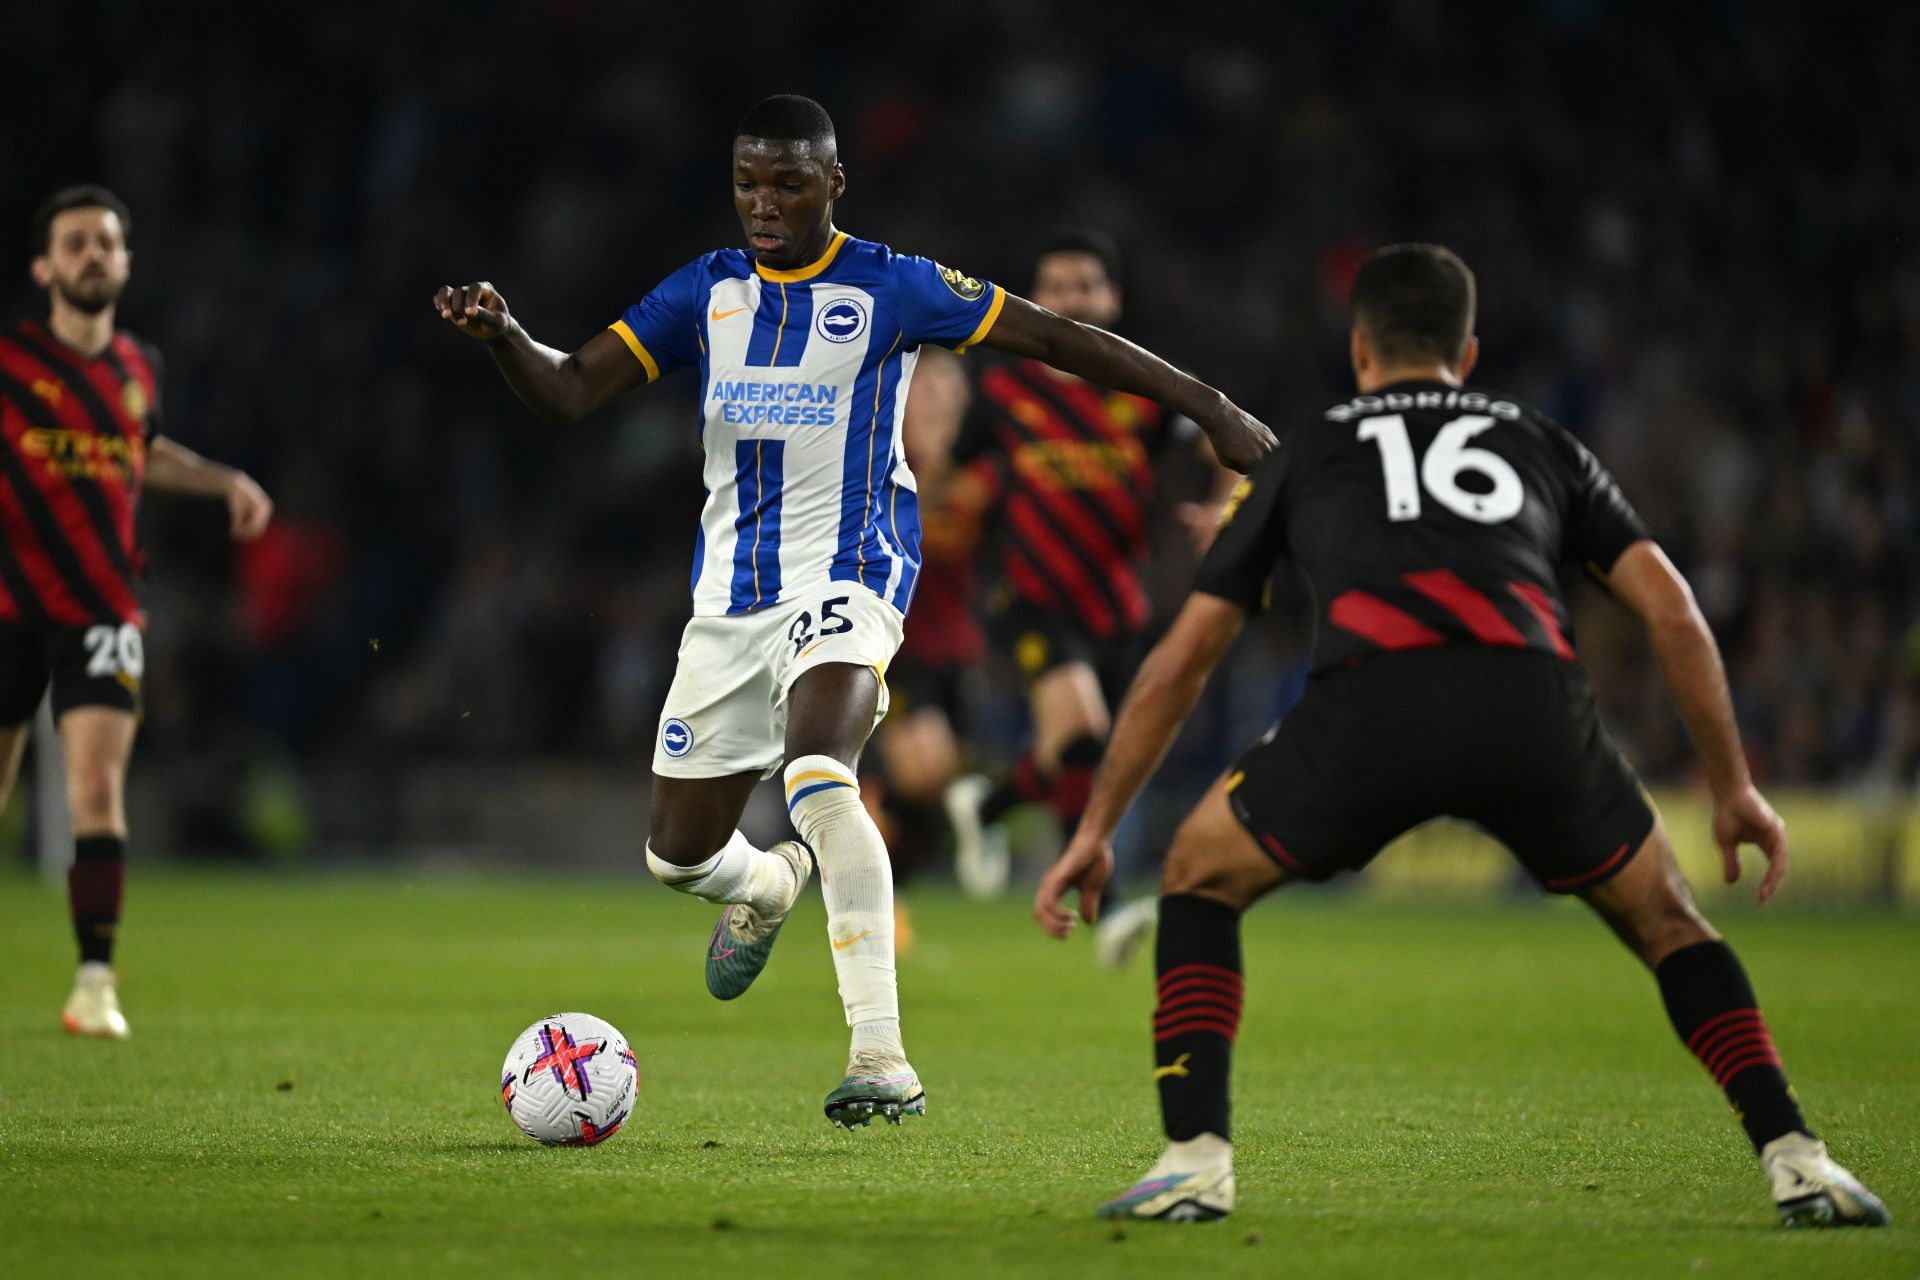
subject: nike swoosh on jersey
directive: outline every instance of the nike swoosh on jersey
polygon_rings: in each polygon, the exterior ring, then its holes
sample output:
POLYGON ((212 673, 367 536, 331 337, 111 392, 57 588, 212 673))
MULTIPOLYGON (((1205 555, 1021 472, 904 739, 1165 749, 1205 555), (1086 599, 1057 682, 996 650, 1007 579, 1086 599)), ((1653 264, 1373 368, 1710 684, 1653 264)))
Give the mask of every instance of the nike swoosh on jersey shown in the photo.
POLYGON ((723 312, 716 307, 710 311, 710 320, 719 321, 749 309, 743 306, 734 308, 723 312))

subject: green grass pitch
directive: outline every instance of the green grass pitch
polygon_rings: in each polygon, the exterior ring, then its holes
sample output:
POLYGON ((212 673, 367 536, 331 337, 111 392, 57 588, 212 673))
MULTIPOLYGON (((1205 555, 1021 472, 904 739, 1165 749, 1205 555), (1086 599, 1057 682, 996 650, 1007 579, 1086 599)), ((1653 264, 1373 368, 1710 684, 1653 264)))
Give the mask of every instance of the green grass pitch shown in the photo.
POLYGON ((1280 898, 1253 912, 1247 931, 1248 1006, 1237 1058, 1240 1213, 1219 1225, 1114 1227, 1089 1216, 1158 1154, 1148 1052, 1149 966, 1118 976, 1098 971, 1084 936, 1062 946, 1038 935, 1019 900, 979 905, 930 890, 907 895, 919 939, 902 964, 908 1043, 930 1093, 926 1120, 846 1134, 828 1129, 819 1102, 838 1079, 845 1044, 818 894, 810 893, 757 989, 730 1006, 705 996, 699 965, 711 913, 642 879, 194 877, 135 867, 120 957, 131 1042, 73 1042, 57 1026, 71 963, 62 895, 14 872, 0 879, 0 1274, 167 1277, 551 1274, 968 1277, 1108 1275, 1916 1277, 1920 1260, 1920 920, 1892 915, 1743 912, 1721 922, 1748 964, 1812 1121, 1894 1210, 1890 1231, 1784 1232, 1732 1117, 1666 1026, 1653 985, 1601 928, 1570 903, 1415 907, 1333 895, 1280 898), (569 1007, 606 1016, 631 1038, 643 1068, 640 1104, 626 1131, 594 1150, 541 1149, 510 1127, 494 1088, 511 1037, 536 1016, 569 1007))

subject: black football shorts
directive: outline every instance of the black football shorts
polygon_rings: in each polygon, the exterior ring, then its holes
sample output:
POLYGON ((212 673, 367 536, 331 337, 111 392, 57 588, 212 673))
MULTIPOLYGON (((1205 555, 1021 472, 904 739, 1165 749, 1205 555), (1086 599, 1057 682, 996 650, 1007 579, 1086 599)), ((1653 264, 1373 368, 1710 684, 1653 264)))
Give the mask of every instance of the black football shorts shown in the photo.
POLYGON ((963 728, 966 721, 966 700, 964 692, 965 667, 931 664, 903 652, 888 664, 885 676, 890 695, 889 717, 899 716, 902 720, 923 708, 941 710, 956 729, 963 728))
POLYGON ((1024 685, 1029 687, 1047 673, 1069 663, 1083 663, 1093 668, 1110 703, 1116 704, 1134 675, 1140 656, 1139 635, 1128 630, 1107 638, 1096 635, 1081 619, 1071 613, 1016 599, 991 620, 990 629, 996 643, 1011 655, 1024 685))
POLYGON ((1443 649, 1378 657, 1312 679, 1300 705, 1237 762, 1229 801, 1240 821, 1281 868, 1302 879, 1319 880, 1362 868, 1396 837, 1434 817, 1449 816, 1476 824, 1502 842, 1546 890, 1574 893, 1600 883, 1624 867, 1653 828, 1654 816, 1636 778, 1602 728, 1583 670, 1550 654, 1452 645, 1443 649))
POLYGON ((0 624, 0 726, 13 727, 29 722, 51 682, 53 711, 56 718, 77 707, 98 706, 138 713, 144 664, 143 636, 139 627, 131 624, 101 624, 90 626, 29 626, 0 624))

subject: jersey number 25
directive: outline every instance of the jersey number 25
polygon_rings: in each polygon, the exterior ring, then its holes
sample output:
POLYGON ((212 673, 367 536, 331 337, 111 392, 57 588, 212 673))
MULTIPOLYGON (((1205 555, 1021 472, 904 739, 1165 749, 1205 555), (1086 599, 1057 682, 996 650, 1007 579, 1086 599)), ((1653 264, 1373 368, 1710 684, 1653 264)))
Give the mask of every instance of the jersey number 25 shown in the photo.
POLYGON ((1469 447, 1470 440, 1494 426, 1496 419, 1486 415, 1464 415, 1449 422, 1440 430, 1418 467, 1403 415, 1367 417, 1358 424, 1358 440, 1374 442, 1380 451, 1390 520, 1396 522, 1418 520, 1422 512, 1421 487, 1444 507, 1458 515, 1480 523, 1497 524, 1517 516, 1526 500, 1520 476, 1508 461, 1487 449, 1469 447), (1470 472, 1484 476, 1491 488, 1486 492, 1469 491, 1459 483, 1460 475, 1470 472))

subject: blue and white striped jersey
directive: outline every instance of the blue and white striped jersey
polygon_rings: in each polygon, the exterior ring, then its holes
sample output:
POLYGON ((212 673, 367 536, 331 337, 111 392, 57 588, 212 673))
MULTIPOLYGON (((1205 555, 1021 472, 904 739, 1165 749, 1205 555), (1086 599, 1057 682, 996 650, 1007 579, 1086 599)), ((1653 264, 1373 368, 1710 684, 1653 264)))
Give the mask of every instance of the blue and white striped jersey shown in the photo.
POLYGON ((922 342, 964 350, 985 336, 1005 303, 1002 289, 923 259, 838 233, 818 262, 786 272, 765 268, 740 249, 712 252, 674 273, 611 326, 645 368, 649 381, 678 368, 696 364, 700 375, 706 497, 695 553, 692 587, 694 616, 748 613, 834 582, 859 582, 905 614, 920 570, 920 527, 915 482, 905 459, 901 427, 909 382, 922 342))

